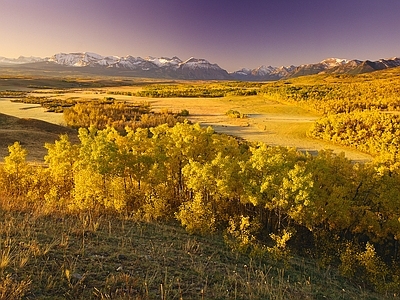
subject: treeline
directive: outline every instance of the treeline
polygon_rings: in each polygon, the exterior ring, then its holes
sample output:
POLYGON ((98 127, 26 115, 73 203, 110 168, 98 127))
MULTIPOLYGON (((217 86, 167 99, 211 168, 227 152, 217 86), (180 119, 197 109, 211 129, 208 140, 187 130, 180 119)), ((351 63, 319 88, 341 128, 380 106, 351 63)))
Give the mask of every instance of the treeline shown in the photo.
POLYGON ((129 91, 107 91, 107 94, 116 95, 132 96, 135 96, 135 92, 129 91))
POLYGON ((84 100, 80 100, 75 98, 69 99, 62 99, 52 98, 45 96, 41 97, 33 96, 27 94, 22 96, 19 98, 13 99, 10 101, 14 102, 34 104, 38 104, 45 108, 47 112, 63 113, 64 110, 77 104, 77 103, 84 102, 84 100))
POLYGON ((371 110, 378 110, 400 111, 400 80, 389 80, 383 79, 365 80, 361 77, 354 77, 353 80, 349 80, 340 82, 326 83, 317 82, 313 84, 305 83, 307 84, 286 84, 281 82, 277 83, 264 85, 259 92, 269 97, 280 101, 292 103, 312 109, 323 114, 349 113, 354 111, 371 110))
POLYGON ((5 91, 0 91, 0 98, 17 98, 26 97, 27 93, 28 92, 22 91, 13 91, 7 90, 5 91))
POLYGON ((51 98, 47 97, 43 97, 27 96, 29 95, 25 96, 26 97, 11 100, 12 102, 16 102, 34 104, 39 104, 46 109, 47 112, 50 112, 61 113, 67 108, 71 107, 75 105, 79 102, 77 99, 68 99, 64 100, 51 98))
POLYGON ((182 115, 179 113, 173 113, 168 111, 161 113, 153 113, 149 104, 147 103, 134 104, 121 102, 115 102, 111 100, 109 101, 79 103, 64 111, 64 118, 68 126, 75 128, 88 128, 91 126, 101 129, 105 129, 107 126, 115 128, 121 132, 127 127, 133 129, 154 127, 162 124, 166 124, 169 126, 173 126, 178 122, 183 122, 184 118, 183 115, 187 115, 189 114, 186 110, 182 111, 182 115))
POLYGON ((244 96, 257 95, 257 91, 260 86, 260 83, 208 83, 206 84, 188 85, 184 84, 176 85, 150 85, 143 88, 142 90, 135 93, 136 96, 145 97, 162 98, 175 97, 216 98, 228 96, 244 96))
POLYGON ((330 115, 316 121, 309 133, 309 136, 353 147, 376 156, 388 154, 393 157, 398 157, 400 146, 400 115, 391 113, 385 113, 377 111, 365 111, 361 112, 354 112, 342 114, 330 115))
POLYGON ((325 140, 359 149, 382 159, 389 159, 393 163, 398 163, 398 155, 400 119, 397 113, 400 109, 400 83, 399 70, 394 69, 389 71, 352 76, 353 75, 322 75, 300 78, 287 81, 264 84, 258 93, 283 103, 289 103, 302 106, 320 113, 325 116, 316 122, 307 134, 312 137, 325 140))
POLYGON ((124 135, 109 127, 100 131, 93 127, 79 130, 80 144, 72 145, 65 135, 53 144, 47 144, 46 166, 32 166, 25 162, 26 151, 17 143, 9 148, 10 153, 0 168, 0 196, 9 199, 9 209, 37 208, 50 212, 88 212, 92 214, 115 213, 139 219, 163 221, 176 219, 191 233, 210 234, 217 231, 225 231, 225 239, 232 248, 254 255, 270 255, 278 259, 286 259, 292 251, 317 259, 326 266, 337 266, 342 273, 359 283, 383 292, 398 293, 400 288, 398 243, 400 228, 400 170, 381 163, 361 165, 351 163, 341 155, 337 156, 328 151, 322 151, 316 156, 299 153, 293 149, 273 147, 241 141, 229 136, 215 134, 211 128, 202 128, 197 124, 178 123, 173 128, 163 125, 148 129, 127 130, 124 135))

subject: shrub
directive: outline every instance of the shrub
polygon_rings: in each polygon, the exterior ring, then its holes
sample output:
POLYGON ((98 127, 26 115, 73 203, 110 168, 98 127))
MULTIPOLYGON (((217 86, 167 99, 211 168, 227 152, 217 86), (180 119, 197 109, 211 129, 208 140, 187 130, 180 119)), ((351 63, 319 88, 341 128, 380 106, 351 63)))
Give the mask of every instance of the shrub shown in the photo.
POLYGON ((231 118, 246 118, 246 115, 239 112, 239 111, 234 110, 230 110, 226 112, 226 115, 231 118))
POLYGON ((229 222, 229 227, 228 227, 224 237, 226 243, 234 250, 246 253, 250 251, 260 253, 260 247, 257 242, 256 234, 259 230, 261 226, 257 221, 250 221, 250 217, 241 215, 241 216, 235 219, 231 218, 229 222))
POLYGON ((287 243, 293 235, 294 234, 292 231, 284 229, 280 235, 271 233, 270 235, 271 239, 276 243, 273 247, 267 247, 267 250, 273 259, 286 262, 289 260, 290 256, 290 250, 287 246, 287 243))
POLYGON ((189 111, 185 109, 184 109, 179 113, 177 114, 180 116, 185 116, 183 117, 188 116, 189 116, 189 111))
POLYGON ((204 203, 200 194, 196 194, 194 199, 186 202, 181 205, 178 212, 176 213, 176 217, 186 229, 188 232, 193 233, 207 234, 213 232, 215 229, 215 217, 213 212, 209 203, 204 203))
POLYGON ((387 279, 389 273, 389 269, 377 254, 373 245, 368 242, 365 247, 365 251, 361 251, 357 246, 347 242, 346 248, 340 256, 341 264, 339 269, 344 276, 351 278, 360 278, 376 290, 383 291, 386 289, 387 279))

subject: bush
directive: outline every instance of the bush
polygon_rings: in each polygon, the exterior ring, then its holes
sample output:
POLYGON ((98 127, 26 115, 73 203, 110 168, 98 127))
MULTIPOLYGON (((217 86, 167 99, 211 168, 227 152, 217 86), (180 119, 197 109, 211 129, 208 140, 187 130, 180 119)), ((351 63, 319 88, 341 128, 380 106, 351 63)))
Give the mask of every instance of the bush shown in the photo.
POLYGON ((182 116, 189 116, 189 111, 185 109, 184 109, 177 115, 182 116))
POLYGON ((239 111, 234 110, 230 110, 226 112, 226 115, 231 118, 244 118, 248 117, 246 115, 239 112, 239 111))
POLYGON ((215 218, 214 214, 211 209, 211 205, 204 203, 200 194, 197 194, 192 201, 188 201, 182 204, 179 209, 179 212, 176 213, 176 217, 186 229, 189 233, 196 233, 205 234, 213 232, 215 229, 215 218))

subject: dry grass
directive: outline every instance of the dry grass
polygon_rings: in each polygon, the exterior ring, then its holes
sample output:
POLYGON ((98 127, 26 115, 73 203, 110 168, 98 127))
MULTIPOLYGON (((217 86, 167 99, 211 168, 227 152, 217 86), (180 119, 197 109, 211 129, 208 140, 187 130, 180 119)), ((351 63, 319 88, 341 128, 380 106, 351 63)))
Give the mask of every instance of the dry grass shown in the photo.
MULTIPOLYGON (((59 214, 47 215, 39 210, 21 211, 4 210, 10 201, 0 195, 0 299, 119 299, 324 299, 384 299, 382 295, 376 296, 362 288, 353 286, 338 276, 334 270, 322 270, 313 262, 294 257, 287 266, 265 258, 253 258, 228 250, 221 236, 202 237, 188 234, 179 226, 144 223, 113 216, 94 216, 90 214, 72 215, 59 214)), ((311 142, 305 137, 305 132, 315 116, 304 110, 291 106, 281 105, 258 96, 248 97, 234 97, 218 99, 180 98, 159 99, 112 95, 116 99, 136 102, 149 101, 155 110, 169 109, 173 111, 189 110, 191 120, 215 127, 217 131, 238 135, 248 139, 303 148, 311 142), (224 115, 228 109, 234 109, 251 116, 247 119, 233 120, 224 115)), ((68 128, 26 118, 26 114, 36 109, 20 110, 26 119, 17 118, 0 114, 0 157, 6 156, 7 146, 17 139, 29 152, 28 160, 41 160, 45 152, 44 142, 52 142, 68 128)), ((87 99, 102 98, 109 95, 106 88, 78 89, 67 93, 45 89, 50 96, 65 97, 79 97, 87 99)), ((314 149, 327 144, 316 142, 314 149)))
MULTIPOLYGON (((232 96, 220 98, 148 98, 114 94, 109 92, 135 93, 143 87, 138 83, 132 86, 123 85, 126 81, 121 81, 122 86, 118 86, 118 82, 109 81, 110 86, 73 88, 61 90, 47 89, 32 90, 31 95, 36 96, 44 96, 63 100, 75 98, 75 99, 96 100, 112 97, 119 101, 124 101, 136 103, 148 102, 155 111, 169 110, 173 112, 179 112, 185 109, 189 111, 189 120, 208 126, 213 126, 216 131, 237 136, 252 141, 260 141, 272 145, 294 147, 303 151, 314 152, 324 149, 331 149, 336 153, 344 152, 349 159, 360 162, 370 161, 372 156, 347 147, 333 144, 318 140, 314 140, 306 137, 306 133, 319 115, 293 105, 284 105, 260 96, 232 96), (231 109, 247 115, 247 119, 232 119, 224 114, 231 109)), ((52 113, 46 113, 40 108, 20 110, 18 105, 24 105, 1 101, 2 105, 0 112, 8 111, 10 115, 27 118, 35 118, 45 120, 52 123, 59 124, 63 122, 62 116, 52 113)), ((35 152, 42 147, 34 145, 30 147, 35 152)), ((31 154, 30 158, 37 158, 43 154, 31 154)), ((38 140, 45 140, 41 136, 38 140)), ((103 81, 104 85, 108 81, 103 81)))
POLYGON ((68 128, 43 121, 35 119, 18 118, 0 113, 0 157, 2 158, 8 155, 8 146, 13 144, 15 141, 19 141, 22 146, 28 151, 28 155, 27 159, 30 161, 43 161, 43 158, 46 153, 44 146, 45 143, 52 143, 59 138, 60 135, 66 133, 70 136, 72 141, 77 142, 77 135, 76 131, 68 128))
POLYGON ((221 236, 202 237, 187 234, 180 226, 143 223, 131 220, 109 216, 77 215, 44 215, 39 211, 21 212, 0 210, 0 294, 11 287, 18 288, 27 299, 285 299, 376 299, 373 294, 358 289, 342 281, 332 271, 319 269, 311 262, 307 262, 301 259, 293 259, 289 268, 277 262, 262 258, 252 259, 245 255, 234 253, 226 247, 221 236))
MULTIPOLYGON (((190 121, 212 127, 218 132, 234 135, 252 141, 261 141, 270 145, 294 147, 300 150, 313 153, 325 149, 331 149, 336 153, 344 152, 349 159, 359 162, 369 161, 373 158, 369 155, 347 147, 307 138, 306 133, 312 125, 320 116, 312 112, 294 105, 284 105, 260 96, 233 96, 221 98, 152 98, 118 95, 112 95, 117 101, 126 101, 135 103, 146 102, 150 104, 154 111, 170 110, 176 113, 185 109, 191 114, 187 117, 190 121), (226 116, 226 112, 231 109, 247 115, 246 119, 233 119, 226 116)), ((129 92, 136 92, 138 88, 125 87, 120 91, 129 92)), ((107 89, 102 89, 101 94, 92 94, 102 98, 107 97, 107 89)), ((78 93, 77 97, 83 97, 90 98, 90 92, 86 91, 84 95, 78 93)), ((116 87, 109 90, 119 91, 116 87)))

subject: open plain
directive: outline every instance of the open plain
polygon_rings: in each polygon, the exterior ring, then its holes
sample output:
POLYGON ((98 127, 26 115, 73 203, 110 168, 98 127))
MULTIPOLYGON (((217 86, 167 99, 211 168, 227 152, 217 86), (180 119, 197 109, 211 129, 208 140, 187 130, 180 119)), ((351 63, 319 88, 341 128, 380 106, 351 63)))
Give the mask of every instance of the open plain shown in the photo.
MULTIPOLYGON (((29 90, 28 95, 35 97, 42 97, 61 100, 99 101, 111 96, 117 101, 121 101, 129 103, 149 103, 153 111, 167 111, 178 112, 185 109, 189 111, 188 119, 194 123, 199 123, 204 126, 212 126, 216 132, 227 134, 255 142, 263 142, 272 146, 293 147, 301 151, 312 153, 325 149, 330 149, 338 154, 342 152, 351 160, 358 162, 366 162, 372 159, 370 155, 351 148, 307 137, 306 133, 314 122, 320 115, 294 105, 280 103, 262 96, 229 96, 217 98, 183 98, 179 97, 163 98, 140 97, 127 95, 141 90, 142 86, 135 81, 135 85, 123 86, 128 81, 119 81, 122 86, 118 86, 118 81, 103 80, 100 88, 93 88, 90 83, 85 82, 88 87, 79 87, 70 83, 70 87, 65 87, 65 82, 49 81, 47 87, 44 79, 39 82, 47 88, 43 89, 38 86, 27 85, 28 81, 9 80, 3 83, 2 90, 29 90), (228 110, 236 110, 246 115, 246 117, 235 119, 225 115, 228 110), (63 88, 50 88, 55 86, 63 88)), ((25 134, 20 126, 12 133, 7 132, 12 130, 10 123, 7 128, 2 128, 2 137, 0 141, 0 154, 3 158, 7 153, 7 145, 13 142, 10 133, 28 149, 28 160, 42 160, 46 150, 39 144, 53 141, 59 134, 67 132, 74 135, 74 131, 61 128, 65 123, 62 113, 48 112, 38 104, 15 103, 4 97, 0 102, 0 113, 11 116, 24 119, 25 134), (46 126, 57 130, 48 130, 40 133, 34 131, 38 129, 36 125, 30 125, 34 119, 60 126, 46 126), (48 138, 44 136, 47 132, 48 138)))

